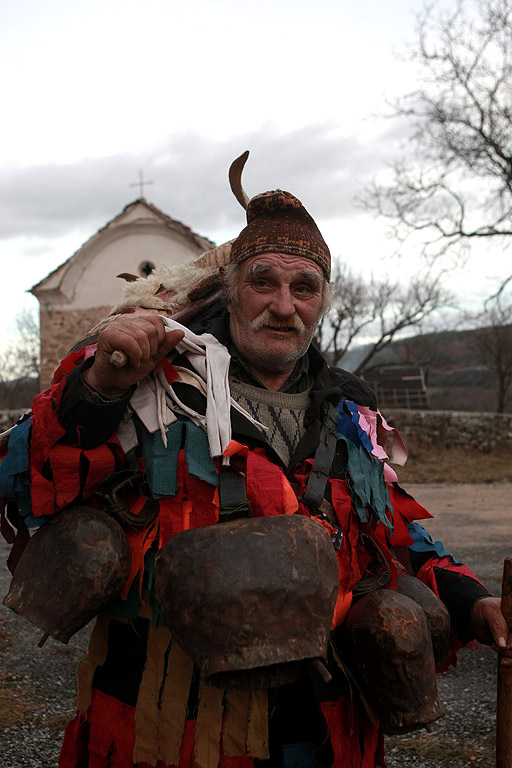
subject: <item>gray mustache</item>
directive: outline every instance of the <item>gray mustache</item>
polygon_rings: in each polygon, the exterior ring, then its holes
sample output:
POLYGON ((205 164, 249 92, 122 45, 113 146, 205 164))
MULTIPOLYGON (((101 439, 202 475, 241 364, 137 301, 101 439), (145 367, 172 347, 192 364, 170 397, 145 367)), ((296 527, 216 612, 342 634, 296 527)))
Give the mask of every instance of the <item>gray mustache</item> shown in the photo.
POLYGON ((301 319, 296 313, 285 321, 276 317, 273 313, 268 310, 265 310, 253 320, 251 324, 252 330, 257 331, 261 330, 266 327, 270 327, 277 330, 294 330, 300 333, 304 333, 306 329, 305 325, 301 319))

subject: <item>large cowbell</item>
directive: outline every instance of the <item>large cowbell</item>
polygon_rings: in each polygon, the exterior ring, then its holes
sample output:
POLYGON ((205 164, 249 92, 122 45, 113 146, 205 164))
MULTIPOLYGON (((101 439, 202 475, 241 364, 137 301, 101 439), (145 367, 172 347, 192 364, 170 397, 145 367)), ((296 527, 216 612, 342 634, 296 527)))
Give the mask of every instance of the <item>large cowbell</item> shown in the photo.
POLYGON ((345 637, 344 650, 353 672, 370 705, 378 717, 384 733, 391 734, 402 733, 426 726, 446 713, 438 697, 433 646, 426 613, 418 603, 406 595, 390 589, 378 589, 365 595, 350 608, 343 630, 345 637))
POLYGON ((2 603, 63 643, 67 643, 70 637, 87 624, 109 600, 120 594, 130 573, 131 555, 126 536, 118 523, 103 511, 83 506, 76 506, 57 513, 30 538, 15 570, 8 594, 2 603))
POLYGON ((328 534, 320 523, 304 516, 280 515, 271 517, 243 519, 181 532, 168 541, 157 557, 155 576, 155 596, 173 635, 198 665, 207 681, 221 687, 259 688, 276 686, 297 679, 322 662, 325 656, 339 582, 337 559, 328 534))

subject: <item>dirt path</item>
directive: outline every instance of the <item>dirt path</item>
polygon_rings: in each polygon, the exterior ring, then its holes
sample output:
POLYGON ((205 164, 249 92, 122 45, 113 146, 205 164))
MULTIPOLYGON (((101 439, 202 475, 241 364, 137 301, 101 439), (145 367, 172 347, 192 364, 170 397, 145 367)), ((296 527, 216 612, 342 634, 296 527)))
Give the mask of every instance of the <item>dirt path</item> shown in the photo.
MULTIPOLYGON (((496 656, 489 648, 474 646, 460 652, 457 666, 438 680, 439 697, 447 709, 447 715, 435 724, 431 732, 417 731, 409 735, 387 739, 388 768, 404 768, 410 765, 420 768, 464 768, 477 764, 481 768, 495 768, 494 743, 496 692, 496 656)), ((435 518, 421 522, 428 530, 434 540, 441 539, 446 548, 468 565, 494 595, 500 596, 504 558, 512 555, 512 483, 488 484, 406 484, 406 488, 435 518)))
POLYGON ((497 484, 462 484, 458 485, 440 484, 412 484, 407 486, 406 490, 433 515, 434 519, 420 522, 427 528, 434 540, 441 539, 446 548, 471 568, 493 594, 500 595, 504 557, 512 556, 512 483, 501 483, 497 484))

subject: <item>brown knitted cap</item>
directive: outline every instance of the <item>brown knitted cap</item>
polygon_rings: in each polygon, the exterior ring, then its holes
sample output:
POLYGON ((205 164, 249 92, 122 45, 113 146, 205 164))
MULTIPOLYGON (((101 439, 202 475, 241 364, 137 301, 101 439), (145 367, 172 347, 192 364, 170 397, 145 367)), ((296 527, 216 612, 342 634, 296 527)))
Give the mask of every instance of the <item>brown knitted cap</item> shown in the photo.
POLYGON ((330 251, 313 219, 298 199, 288 192, 280 190, 273 190, 256 196, 251 199, 247 207, 247 225, 232 244, 230 262, 239 263, 257 254, 272 252, 297 255, 312 260, 321 267, 328 280, 330 276, 330 251))

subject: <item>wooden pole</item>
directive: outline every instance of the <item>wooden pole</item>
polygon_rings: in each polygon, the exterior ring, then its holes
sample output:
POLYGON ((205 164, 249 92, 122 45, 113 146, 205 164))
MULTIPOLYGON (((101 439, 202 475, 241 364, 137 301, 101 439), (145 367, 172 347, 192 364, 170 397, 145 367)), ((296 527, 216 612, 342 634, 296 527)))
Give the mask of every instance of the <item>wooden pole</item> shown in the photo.
MULTIPOLYGON (((512 667, 505 667, 498 663, 498 682, 497 705, 496 734, 496 768, 511 768, 512 754, 512 667)), ((501 606, 510 632, 512 625, 512 558, 507 557, 504 562, 502 587, 501 606)))

